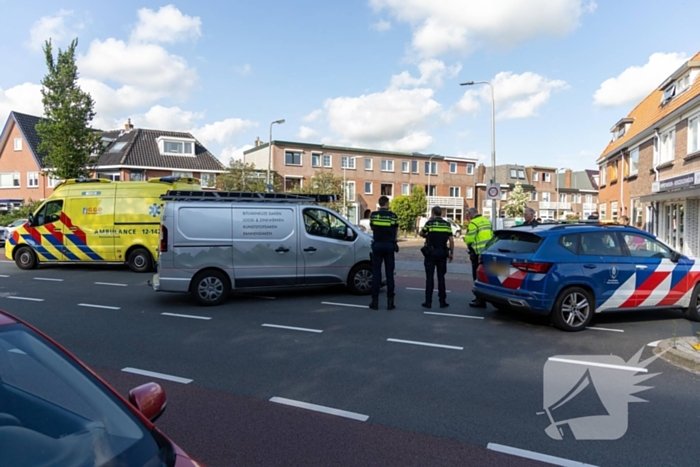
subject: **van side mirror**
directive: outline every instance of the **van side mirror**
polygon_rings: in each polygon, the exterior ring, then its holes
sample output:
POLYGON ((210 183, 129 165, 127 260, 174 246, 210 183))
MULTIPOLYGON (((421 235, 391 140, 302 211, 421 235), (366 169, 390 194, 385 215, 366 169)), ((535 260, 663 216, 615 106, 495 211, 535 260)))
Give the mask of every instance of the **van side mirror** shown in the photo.
POLYGON ((33 214, 30 213, 28 216, 28 222, 30 226, 33 226, 34 224, 34 218, 33 214))

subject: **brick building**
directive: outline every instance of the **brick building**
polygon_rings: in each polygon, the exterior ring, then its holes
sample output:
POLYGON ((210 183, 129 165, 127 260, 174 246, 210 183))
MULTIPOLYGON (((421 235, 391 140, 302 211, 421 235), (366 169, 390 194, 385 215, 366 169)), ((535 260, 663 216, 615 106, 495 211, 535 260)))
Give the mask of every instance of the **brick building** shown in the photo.
POLYGON ((611 130, 613 137, 597 161, 600 168, 600 212, 602 218, 616 220, 623 215, 628 215, 634 225, 638 225, 655 234, 670 245, 685 254, 696 255, 700 253, 699 227, 700 221, 700 103, 700 52, 672 74, 631 111, 628 116, 615 123, 611 130))
POLYGON ((244 152, 243 162, 254 164, 257 170, 267 170, 270 160, 270 170, 282 178, 286 191, 307 184, 317 171, 329 170, 339 177, 344 177, 347 183, 347 198, 349 203, 346 216, 352 223, 358 223, 360 218, 367 218, 377 207, 378 198, 383 195, 392 198, 399 195, 408 195, 414 186, 421 186, 428 195, 428 206, 439 205, 446 209, 445 217, 462 221, 466 208, 473 205, 475 186, 476 159, 427 154, 387 151, 297 142, 273 141, 271 145, 257 140, 256 146, 244 152))
MULTIPOLYGON (((201 179, 203 187, 214 187, 216 174, 225 173, 226 169, 210 152, 189 133, 139 129, 128 122, 123 130, 105 131, 101 133, 104 151, 94 163, 94 176, 119 181, 142 180, 175 175, 187 176, 201 179)), ((42 118, 11 111, 0 137, 0 211, 6 211, 20 205, 24 202, 42 200, 48 197, 60 180, 52 176, 52 170, 45 162, 45 154, 38 151, 41 140, 35 128, 42 118)))

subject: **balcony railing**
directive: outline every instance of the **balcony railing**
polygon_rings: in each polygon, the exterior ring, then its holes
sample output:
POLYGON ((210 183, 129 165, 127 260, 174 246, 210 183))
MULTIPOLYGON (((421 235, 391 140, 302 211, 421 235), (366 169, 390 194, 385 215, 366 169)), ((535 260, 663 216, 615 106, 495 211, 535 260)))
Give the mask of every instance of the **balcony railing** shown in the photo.
POLYGON ((451 208, 464 208, 464 198, 460 197, 431 196, 427 196, 427 203, 429 207, 434 206, 446 207, 451 208))
POLYGON ((588 211, 592 211, 597 209, 597 203, 583 203, 583 210, 588 211))
POLYGON ((571 203, 565 202, 549 202, 543 201, 539 203, 539 208, 542 210, 557 210, 555 209, 564 210, 571 210, 571 203))

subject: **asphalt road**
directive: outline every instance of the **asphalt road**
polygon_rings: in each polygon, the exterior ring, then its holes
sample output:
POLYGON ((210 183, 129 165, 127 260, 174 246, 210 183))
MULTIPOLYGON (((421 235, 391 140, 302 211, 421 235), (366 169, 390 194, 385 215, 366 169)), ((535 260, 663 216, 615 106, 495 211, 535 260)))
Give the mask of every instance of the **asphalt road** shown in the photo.
MULTIPOLYGON (((366 308, 367 298, 348 295, 340 288, 271 292, 234 296, 221 307, 200 308, 185 295, 156 294, 145 284, 149 276, 134 274, 122 268, 90 266, 47 267, 23 272, 12 263, 0 262, 0 307, 35 325, 62 343, 124 393, 133 386, 156 379, 122 371, 129 367, 192 380, 187 384, 159 379, 169 397, 168 409, 158 423, 178 444, 208 465, 538 465, 533 461, 495 451, 525 450, 524 457, 556 456, 560 465, 653 465, 696 465, 700 452, 700 377, 658 359, 648 366, 649 373, 661 373, 642 385, 654 387, 636 395, 649 402, 628 404, 629 423, 625 435, 615 441, 553 440, 544 431, 550 422, 543 412, 543 368, 550 357, 616 355, 627 361, 642 347, 646 358, 653 354, 649 343, 670 337, 696 335, 700 324, 688 322, 677 312, 629 313, 598 316, 590 330, 572 334, 553 329, 546 318, 468 308, 470 283, 462 276, 449 278, 448 309, 422 310, 422 280, 417 274, 397 278, 397 309, 373 311, 366 308), (341 417, 270 401, 296 401, 346 411, 341 417)), ((625 370, 605 370, 613 374, 626 374, 625 370)))

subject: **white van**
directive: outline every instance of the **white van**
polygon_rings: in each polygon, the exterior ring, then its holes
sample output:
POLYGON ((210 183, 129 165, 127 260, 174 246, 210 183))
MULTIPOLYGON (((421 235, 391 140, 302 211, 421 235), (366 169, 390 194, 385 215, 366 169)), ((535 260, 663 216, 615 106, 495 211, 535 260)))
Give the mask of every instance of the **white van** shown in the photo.
POLYGON ((151 282, 154 291, 189 292, 201 305, 217 305, 223 302, 231 290, 258 288, 310 286, 344 284, 355 294, 366 295, 371 292, 372 271, 370 257, 372 239, 332 210, 312 203, 324 200, 314 196, 270 193, 209 192, 170 191, 161 198, 165 203, 160 232, 161 236, 158 269, 151 282))

